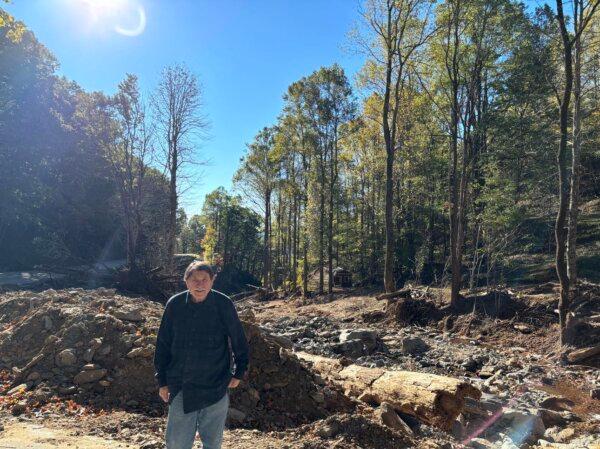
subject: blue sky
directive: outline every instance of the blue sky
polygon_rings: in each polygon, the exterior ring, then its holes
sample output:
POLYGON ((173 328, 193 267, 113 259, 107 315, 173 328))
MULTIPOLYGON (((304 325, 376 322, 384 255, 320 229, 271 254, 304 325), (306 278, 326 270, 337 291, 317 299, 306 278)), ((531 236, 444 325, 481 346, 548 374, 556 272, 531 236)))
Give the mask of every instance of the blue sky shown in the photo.
POLYGON ((142 90, 149 93, 156 84, 161 70, 166 65, 183 62, 198 75, 204 90, 204 110, 211 122, 210 139, 201 145, 199 158, 210 160, 210 165, 201 169, 200 183, 185 192, 182 203, 189 216, 200 211, 205 194, 222 185, 231 189, 231 179, 245 150, 245 146, 262 127, 273 124, 282 107, 282 96, 289 84, 319 68, 338 62, 352 79, 362 63, 362 57, 344 49, 350 44, 346 35, 358 19, 358 0, 120 0, 13 0, 11 4, 4 7, 18 19, 23 21, 51 51, 61 64, 60 73, 80 84, 85 89, 113 93, 126 72, 138 75, 142 90), (143 9, 146 24, 143 32, 139 34, 141 22, 139 7, 143 9))

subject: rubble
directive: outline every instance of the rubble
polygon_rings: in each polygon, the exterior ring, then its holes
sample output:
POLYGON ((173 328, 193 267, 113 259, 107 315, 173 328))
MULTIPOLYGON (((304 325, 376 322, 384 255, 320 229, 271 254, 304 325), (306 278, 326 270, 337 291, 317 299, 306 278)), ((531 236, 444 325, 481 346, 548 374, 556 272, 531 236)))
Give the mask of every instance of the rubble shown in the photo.
MULTIPOLYGON (((303 448, 408 448, 495 447, 529 449, 547 447, 566 448, 593 447, 600 422, 600 406, 597 393, 600 376, 593 353, 578 365, 560 366, 561 351, 556 346, 556 290, 545 287, 532 299, 525 290, 493 290, 465 296, 473 307, 468 312, 448 310, 439 289, 408 286, 401 295, 381 301, 361 296, 360 308, 349 295, 305 302, 278 300, 267 302, 248 297, 236 303, 250 341, 251 355, 248 377, 232 394, 228 425, 247 438, 282 442, 272 447, 303 448), (470 385, 472 394, 465 394, 443 419, 435 418, 448 404, 448 396, 439 393, 455 385, 470 385), (488 307, 497 291, 502 292, 499 302, 510 306, 509 313, 488 307), (405 390, 401 378, 407 371, 414 380, 405 390), (448 380, 442 388, 429 381, 440 377, 448 380), (312 366, 300 360, 305 351, 312 360, 312 366)), ((0 413, 55 420, 60 416, 86 418, 86 432, 101 432, 147 447, 160 447, 166 408, 157 396, 152 364, 156 333, 164 305, 120 295, 113 289, 73 289, 9 292, 0 295, 0 413)), ((594 331, 587 332, 598 314, 598 286, 583 284, 576 314, 583 330, 569 354, 597 346, 594 331)))

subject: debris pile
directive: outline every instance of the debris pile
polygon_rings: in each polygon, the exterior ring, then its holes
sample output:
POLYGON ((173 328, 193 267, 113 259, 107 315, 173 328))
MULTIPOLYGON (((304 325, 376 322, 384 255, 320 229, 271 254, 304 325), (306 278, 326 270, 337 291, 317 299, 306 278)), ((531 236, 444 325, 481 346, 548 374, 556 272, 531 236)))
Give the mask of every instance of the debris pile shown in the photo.
MULTIPOLYGON (((10 370, 14 376, 6 394, 25 394, 30 404, 43 404, 55 396, 100 408, 113 407, 141 410, 153 415, 164 413, 165 408, 158 396, 152 363, 157 332, 163 309, 161 304, 142 299, 119 296, 114 290, 102 288, 88 291, 79 289, 57 291, 49 290, 38 293, 22 291, 4 294, 0 302, 0 369, 10 370)), ((232 405, 230 420, 233 425, 263 429, 277 429, 305 423, 324 417, 331 412, 352 409, 351 401, 306 368, 274 338, 266 337, 255 324, 243 322, 251 349, 248 381, 232 392, 232 405)), ((24 412, 22 402, 16 413, 24 412)))

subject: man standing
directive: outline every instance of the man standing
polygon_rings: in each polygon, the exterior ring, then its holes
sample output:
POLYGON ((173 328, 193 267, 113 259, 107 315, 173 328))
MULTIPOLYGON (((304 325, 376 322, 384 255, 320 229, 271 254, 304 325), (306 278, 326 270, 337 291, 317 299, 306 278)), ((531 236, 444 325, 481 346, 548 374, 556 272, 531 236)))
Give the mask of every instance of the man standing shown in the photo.
POLYGON ((158 333, 154 362, 160 397, 169 404, 166 434, 167 449, 191 449, 198 430, 204 449, 220 449, 229 403, 227 388, 237 388, 248 366, 248 345, 243 329, 232 301, 225 295, 212 289, 215 273, 209 264, 195 260, 186 269, 184 279, 188 290, 171 297, 166 305, 158 333), (235 370, 232 375, 230 347, 235 361, 235 370))

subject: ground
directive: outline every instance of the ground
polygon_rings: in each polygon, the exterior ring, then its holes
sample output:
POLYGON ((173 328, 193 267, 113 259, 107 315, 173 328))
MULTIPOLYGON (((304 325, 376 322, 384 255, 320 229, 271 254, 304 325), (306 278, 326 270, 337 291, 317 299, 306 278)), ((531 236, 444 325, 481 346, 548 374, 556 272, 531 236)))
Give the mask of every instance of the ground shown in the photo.
MULTIPOLYGON (((599 448, 600 415, 598 358, 593 357, 577 365, 561 365, 555 318, 556 285, 544 285, 496 292, 495 304, 502 301, 515 309, 510 318, 499 318, 486 313, 446 314, 448 290, 417 286, 410 290, 414 303, 397 300, 377 300, 375 291, 347 291, 312 299, 286 298, 263 302, 251 297, 235 304, 243 318, 255 323, 246 329, 265 364, 275 357, 281 365, 257 370, 232 403, 245 418, 229 427, 224 436, 224 449, 312 448, 379 448, 420 447, 433 449, 502 447, 599 448), (482 399, 468 404, 451 431, 443 431, 400 413, 411 429, 408 435, 377 422, 377 408, 349 397, 350 405, 340 405, 340 393, 334 385, 312 373, 312 365, 296 360, 291 351, 301 351, 366 367, 421 372, 463 379, 484 392, 482 399), (542 425, 533 439, 531 429, 524 432, 519 423, 542 425), (318 395, 324 384, 331 388, 324 405, 318 395), (409 304, 431 307, 407 313, 409 304), (365 339, 341 341, 351 332, 365 339), (251 408, 244 408, 243 403, 256 396, 251 408), (292 373, 291 379, 276 376, 284 371, 292 373)), ((139 368, 140 376, 151 368, 148 355, 163 305, 117 295, 113 290, 81 290, 4 293, 0 298, 0 378, 5 386, 0 392, 0 448, 163 448, 165 406, 149 399, 155 396, 151 382, 125 394, 119 375, 139 368), (8 392, 25 363, 46 350, 47 334, 60 336, 53 355, 38 362, 36 375, 24 371, 32 380, 22 384, 24 391, 8 392), (72 387, 71 379, 87 369, 96 372, 105 369, 103 389, 92 383, 72 387), (76 363, 87 354, 86 343, 100 331, 103 341, 82 372, 76 363), (71 346, 76 360, 72 366, 64 366, 65 351, 61 345, 71 346)), ((598 317, 598 286, 592 285, 584 313, 592 318, 598 317)), ((473 308, 492 297, 486 292, 479 292, 473 308)))

